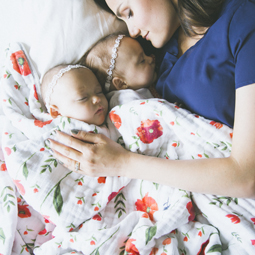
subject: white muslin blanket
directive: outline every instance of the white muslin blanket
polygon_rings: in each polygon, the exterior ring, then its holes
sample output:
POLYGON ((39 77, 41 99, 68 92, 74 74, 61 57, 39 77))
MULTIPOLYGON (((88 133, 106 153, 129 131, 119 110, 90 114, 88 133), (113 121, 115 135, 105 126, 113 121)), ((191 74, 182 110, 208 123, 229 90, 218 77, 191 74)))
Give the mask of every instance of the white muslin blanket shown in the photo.
POLYGON ((69 134, 73 128, 90 132, 102 133, 136 153, 173 160, 221 157, 226 157, 230 155, 232 143, 232 129, 224 125, 193 114, 162 99, 140 97, 136 92, 124 91, 120 94, 116 93, 113 97, 119 103, 110 112, 106 124, 100 127, 64 117, 52 120, 45 110, 40 95, 39 80, 28 56, 21 44, 12 44, 8 50, 4 76, 1 86, 1 97, 5 118, 2 134, 2 148, 5 158, 1 160, 0 197, 0 213, 5 216, 0 218, 0 254, 83 254, 146 254, 255 254, 255 233, 254 229, 255 217, 255 202, 251 200, 192 193, 144 180, 133 180, 122 177, 92 177, 80 175, 65 168, 52 156, 45 142, 46 138, 53 137, 52 130, 58 129, 69 134), (125 101, 125 94, 134 100, 125 101))

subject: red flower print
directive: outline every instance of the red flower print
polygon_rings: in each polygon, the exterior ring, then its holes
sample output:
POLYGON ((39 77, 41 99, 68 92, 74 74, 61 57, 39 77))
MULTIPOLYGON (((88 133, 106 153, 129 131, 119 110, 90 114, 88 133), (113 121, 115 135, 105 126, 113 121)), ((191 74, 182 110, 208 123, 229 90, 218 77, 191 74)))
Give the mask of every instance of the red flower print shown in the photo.
POLYGON ((6 78, 7 76, 7 74, 5 74, 4 73, 3 78, 6 78))
POLYGON ((100 177, 97 179, 98 183, 105 183, 106 181, 106 177, 100 177))
POLYGON ((24 231, 24 233, 22 234, 27 235, 28 233, 28 231, 24 231))
POLYGON ((36 192, 40 191, 36 188, 34 188, 33 192, 34 190, 34 193, 38 193, 36 192))
POLYGON ((74 243, 74 241, 71 237, 70 242, 74 243))
POLYGON ((79 227, 80 230, 83 226, 83 224, 80 224, 79 227))
POLYGON ((35 119, 34 121, 34 125, 40 127, 41 128, 46 125, 51 123, 52 121, 53 120, 45 121, 45 122, 35 119))
POLYGON ((199 253, 198 251, 197 255, 205 255, 205 250, 209 242, 209 239, 203 243, 200 248, 199 253))
POLYGON ((199 231, 198 236, 202 237, 200 236, 202 236, 202 231, 199 231))
POLYGON ((175 108, 177 109, 181 108, 179 106, 175 105, 175 108))
POLYGON ((77 202, 77 204, 82 205, 82 200, 80 198, 77 202))
POLYGON ((28 102, 24 102, 24 105, 25 103, 28 107, 28 102))
POLYGON ((162 255, 168 255, 164 252, 162 253, 160 254, 162 255))
POLYGON ((177 147, 177 143, 175 142, 173 143, 172 144, 173 147, 177 147))
POLYGON ((191 132, 191 135, 195 135, 195 133, 191 132))
POLYGON ((163 245, 167 245, 171 244, 171 238, 166 238, 162 243, 163 245))
POLYGON ((36 89, 36 85, 35 84, 33 85, 34 91, 34 96, 37 101, 39 100, 38 97, 38 95, 36 89))
POLYGON ((30 69, 26 58, 22 50, 21 50, 14 53, 10 56, 10 60, 12 61, 13 69, 22 75, 26 76, 32 73, 30 69))
POLYGON ((4 149, 8 157, 10 155, 12 151, 11 150, 9 147, 5 147, 4 149))
POLYGON ((27 218, 31 217, 31 213, 29 209, 28 208, 27 209, 28 205, 19 205, 18 203, 18 217, 23 218, 27 218))
POLYGON ((199 118, 199 115, 193 115, 197 118, 199 118))
POLYGON ((95 245, 95 241, 92 240, 90 243, 90 245, 95 245))
POLYGON ((6 171, 7 169, 6 164, 4 163, 2 164, 1 165, 1 169, 0 167, 1 171, 6 171))
POLYGON ((232 140, 233 136, 233 132, 229 134, 232 140))
POLYGON ((78 185, 82 186, 83 185, 81 181, 80 182, 79 180, 78 185))
POLYGON ((117 192, 112 192, 108 197, 108 203, 119 193, 117 192))
POLYGON ((139 198, 135 204, 137 210, 140 211, 147 212, 151 220, 153 220, 153 215, 155 211, 158 211, 158 206, 156 202, 152 197, 148 197, 148 193, 146 193, 146 194, 142 199, 141 201, 139 198))
POLYGON ((13 180, 13 181, 18 189, 20 193, 22 196, 25 195, 25 191, 24 187, 20 182, 20 180, 13 180))
POLYGON ((48 232, 46 231, 48 230, 44 229, 37 234, 42 235, 44 235, 48 232))
POLYGON ((186 235, 183 240, 183 241, 187 242, 188 241, 188 237, 186 235))
POLYGON ((19 89, 19 86, 18 85, 14 85, 15 89, 19 89))
POLYGON ((126 243, 125 247, 125 251, 129 253, 130 254, 135 255, 139 255, 139 252, 136 247, 132 242, 137 240, 135 239, 129 239, 126 243))
POLYGON ((112 110, 109 114, 110 119, 116 128, 119 129, 122 123, 121 119, 119 115, 115 114, 115 109, 113 112, 112 110))
POLYGON ((202 158, 202 154, 198 154, 197 156, 201 158, 202 158))
POLYGON ((141 102, 140 105, 144 105, 145 103, 146 102, 141 102))
POLYGON ((225 216, 229 218, 230 218, 232 223, 236 224, 240 223, 240 218, 236 215, 232 214, 229 214, 225 216))
POLYGON ((158 248, 154 247, 153 247, 149 255, 156 255, 158 251, 158 248))
POLYGON ((195 212, 192 202, 191 201, 187 203, 186 207, 188 211, 190 214, 189 218, 188 219, 189 221, 193 221, 195 217, 195 212))
POLYGON ((40 151, 44 151, 46 149, 42 148, 41 147, 40 151))
POLYGON ((148 213, 143 213, 142 218, 149 218, 149 217, 148 213))
POLYGON ((255 225, 255 218, 251 218, 251 220, 255 225))
POLYGON ((96 196, 97 194, 98 193, 93 193, 92 196, 96 196))
POLYGON ((224 125, 218 122, 212 121, 209 123, 214 126, 218 129, 222 128, 223 126, 224 125))
POLYGON ((99 207, 97 205, 94 209, 94 211, 98 211, 99 209, 99 207))
POLYGON ((251 240, 252 245, 255 246, 255 240, 251 240))
POLYGON ((162 131, 163 129, 158 120, 150 120, 148 119, 144 121, 141 121, 141 126, 137 128, 137 132, 136 135, 140 137, 141 141, 146 144, 152 143, 153 141, 161 136, 162 136, 163 132, 162 131))
POLYGON ((71 227, 69 230, 69 232, 73 231, 74 229, 71 227))
POLYGON ((101 221, 102 220, 100 216, 101 215, 95 214, 97 215, 94 215, 92 219, 94 220, 101 221))

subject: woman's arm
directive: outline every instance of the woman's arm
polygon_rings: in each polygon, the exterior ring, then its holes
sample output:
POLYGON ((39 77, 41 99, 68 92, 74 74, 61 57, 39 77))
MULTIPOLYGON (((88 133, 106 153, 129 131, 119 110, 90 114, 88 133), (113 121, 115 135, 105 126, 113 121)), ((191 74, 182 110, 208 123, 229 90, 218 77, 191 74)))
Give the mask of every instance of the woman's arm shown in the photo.
POLYGON ((51 140, 51 147, 54 152, 54 156, 61 161, 70 169, 74 170, 76 161, 81 162, 81 173, 86 175, 95 176, 124 176, 137 179, 144 179, 178 188, 184 189, 195 192, 206 193, 238 197, 246 197, 255 198, 255 134, 254 130, 255 124, 255 116, 253 116, 255 109, 255 84, 236 89, 236 109, 234 133, 231 156, 227 158, 186 160, 169 160, 132 153, 124 149, 118 144, 103 135, 80 132, 73 138, 65 134, 58 132, 57 136, 67 147, 55 142, 51 140))

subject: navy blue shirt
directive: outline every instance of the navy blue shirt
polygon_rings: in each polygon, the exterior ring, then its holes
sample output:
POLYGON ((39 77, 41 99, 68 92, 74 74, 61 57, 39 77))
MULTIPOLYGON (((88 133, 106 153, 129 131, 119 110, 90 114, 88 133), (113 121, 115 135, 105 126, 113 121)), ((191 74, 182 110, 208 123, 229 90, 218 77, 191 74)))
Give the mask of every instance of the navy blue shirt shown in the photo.
POLYGON ((177 102, 182 103, 191 111, 212 120, 218 121, 232 127, 234 122, 235 94, 236 89, 249 84, 255 83, 255 0, 226 0, 219 18, 207 31, 203 38, 199 40, 196 44, 189 49, 178 59, 178 30, 163 49, 165 54, 160 66, 159 77, 156 88, 163 98, 171 102, 177 102))

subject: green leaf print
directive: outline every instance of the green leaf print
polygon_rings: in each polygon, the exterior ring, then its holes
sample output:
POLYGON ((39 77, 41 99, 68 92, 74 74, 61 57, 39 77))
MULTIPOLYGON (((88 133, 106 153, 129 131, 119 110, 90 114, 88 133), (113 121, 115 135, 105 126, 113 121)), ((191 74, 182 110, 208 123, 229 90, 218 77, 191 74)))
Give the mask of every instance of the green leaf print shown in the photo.
POLYGON ((60 181, 55 189, 53 199, 53 204, 55 208, 55 209, 57 212, 59 216, 62 210, 63 203, 63 199, 61 194, 60 185, 60 181))
POLYGON ((26 161, 23 165, 23 174, 26 179, 27 179, 28 175, 28 171, 26 161))
POLYGON ((215 245, 214 245, 211 247, 210 248, 207 252, 207 253, 220 252, 221 254, 222 250, 222 245, 218 244, 217 244, 215 245))
POLYGON ((2 228, 0 228, 0 240, 2 240, 4 245, 5 242, 5 237, 6 239, 4 232, 2 228))
POLYGON ((153 238, 153 235, 154 237, 157 231, 157 226, 155 226, 147 228, 145 233, 146 237, 146 245, 147 245, 149 241, 153 238))

